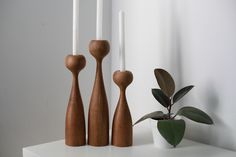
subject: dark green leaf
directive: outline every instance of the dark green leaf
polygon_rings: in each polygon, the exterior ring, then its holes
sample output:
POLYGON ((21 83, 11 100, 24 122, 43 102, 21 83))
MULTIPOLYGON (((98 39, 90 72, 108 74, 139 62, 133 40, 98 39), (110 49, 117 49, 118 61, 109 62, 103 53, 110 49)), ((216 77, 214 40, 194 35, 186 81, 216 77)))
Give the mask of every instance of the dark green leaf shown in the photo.
POLYGON ((175 147, 180 143, 184 135, 185 129, 185 121, 183 120, 159 120, 157 124, 158 129, 163 138, 165 138, 167 142, 175 147))
MULTIPOLYGON (((161 117, 155 118, 155 117, 151 119, 156 120, 162 120, 169 119, 169 114, 167 113, 168 114, 163 114, 163 116, 161 117)), ((173 114, 173 113, 172 112, 172 114, 173 114)))
POLYGON ((165 94, 169 97, 170 97, 174 94, 175 88, 175 83, 172 77, 168 72, 163 69, 155 69, 154 72, 155 76, 160 87, 165 94))
POLYGON ((177 115, 181 115, 192 120, 196 122, 207 124, 213 124, 213 120, 204 112, 199 109, 192 107, 184 107, 180 109, 177 113, 177 115))
POLYGON ((173 98, 173 102, 175 103, 179 100, 186 94, 195 86, 191 85, 186 87, 185 87, 180 90, 175 94, 173 98))
POLYGON ((147 114, 141 118, 136 122, 133 124, 136 125, 138 123, 147 119, 150 118, 157 120, 162 119, 164 115, 165 114, 161 111, 157 111, 147 114))
POLYGON ((170 104, 170 99, 159 89, 152 89, 152 93, 156 100, 162 105, 167 108, 170 104))

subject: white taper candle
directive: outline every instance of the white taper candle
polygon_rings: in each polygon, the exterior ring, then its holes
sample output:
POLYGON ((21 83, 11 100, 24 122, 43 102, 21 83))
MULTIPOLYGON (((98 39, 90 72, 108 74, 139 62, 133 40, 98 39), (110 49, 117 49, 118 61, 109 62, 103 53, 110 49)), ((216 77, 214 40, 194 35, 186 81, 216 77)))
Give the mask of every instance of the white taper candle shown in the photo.
POLYGON ((79 48, 78 44, 79 40, 79 0, 73 0, 73 46, 72 46, 73 48, 72 53, 73 51, 73 55, 75 55, 79 52, 79 48))
POLYGON ((125 12, 121 11, 119 13, 119 54, 120 58, 119 56, 120 60, 120 71, 125 71, 125 34, 124 25, 125 27, 124 18, 124 13, 125 12))
POLYGON ((96 27, 96 38, 97 40, 101 40, 102 39, 103 25, 103 0, 97 0, 97 12, 96 27))

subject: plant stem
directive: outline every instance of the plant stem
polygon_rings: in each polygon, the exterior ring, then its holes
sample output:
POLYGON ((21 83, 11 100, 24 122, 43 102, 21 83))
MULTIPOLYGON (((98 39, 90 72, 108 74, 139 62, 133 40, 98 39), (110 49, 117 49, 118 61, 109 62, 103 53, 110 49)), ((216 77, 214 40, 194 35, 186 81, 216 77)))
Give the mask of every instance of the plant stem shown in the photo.
POLYGON ((173 103, 172 105, 171 99, 170 97, 169 106, 167 107, 168 113, 168 119, 171 119, 171 110, 173 103))
POLYGON ((177 115, 176 113, 176 115, 171 118, 174 119, 177 115))
POLYGON ((171 106, 173 105, 170 105, 168 111, 169 116, 168 114, 169 118, 170 120, 171 118, 171 106))
POLYGON ((167 107, 168 111, 168 118, 171 119, 171 112, 172 104, 171 102, 168 108, 167 107))

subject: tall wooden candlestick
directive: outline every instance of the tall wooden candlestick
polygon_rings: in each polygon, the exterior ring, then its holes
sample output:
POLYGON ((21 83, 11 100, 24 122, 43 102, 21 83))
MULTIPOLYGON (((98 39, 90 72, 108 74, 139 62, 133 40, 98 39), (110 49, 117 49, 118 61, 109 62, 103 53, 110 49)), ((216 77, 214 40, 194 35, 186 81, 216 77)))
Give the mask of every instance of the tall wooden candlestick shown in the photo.
POLYGON ((131 72, 129 71, 116 71, 113 75, 113 79, 120 89, 120 95, 119 99, 115 112, 113 119, 112 132, 112 145, 120 147, 127 147, 132 145, 133 138, 132 121, 132 120, 129 108, 127 102, 125 93, 126 89, 133 79, 133 76, 131 72))
POLYGON ((86 61, 84 56, 80 55, 68 55, 65 60, 65 64, 67 68, 73 73, 72 87, 68 104, 66 116, 65 137, 65 141, 66 145, 73 146, 81 146, 86 144, 85 122, 83 105, 80 93, 78 79, 79 72, 85 67, 86 61))
POLYGON ((89 50, 91 54, 96 60, 97 64, 95 81, 89 107, 88 128, 88 144, 94 146, 104 146, 109 144, 109 115, 108 104, 105 89, 103 80, 102 67, 102 62, 103 58, 107 55, 110 49, 110 47, 108 41, 104 40, 92 40, 89 46, 89 50))

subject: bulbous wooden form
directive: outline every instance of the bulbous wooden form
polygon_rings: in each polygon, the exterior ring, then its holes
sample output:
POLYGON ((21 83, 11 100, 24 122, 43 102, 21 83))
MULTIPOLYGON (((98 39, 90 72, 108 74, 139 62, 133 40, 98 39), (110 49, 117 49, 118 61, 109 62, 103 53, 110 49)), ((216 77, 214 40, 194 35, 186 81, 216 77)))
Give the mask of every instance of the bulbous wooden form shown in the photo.
POLYGON ((132 120, 129 108, 127 102, 125 93, 126 89, 128 86, 133 80, 133 76, 131 72, 129 71, 116 71, 113 75, 113 79, 120 89, 120 95, 119 99, 115 112, 113 119, 112 130, 112 145, 120 147, 127 147, 132 145, 133 138, 132 121, 132 120))
POLYGON ((108 104, 105 89, 103 80, 102 67, 102 62, 103 58, 107 55, 110 49, 110 47, 108 41, 102 40, 93 40, 90 42, 89 49, 90 53, 93 55, 96 60, 97 64, 95 81, 89 107, 88 128, 88 144, 94 146, 104 146, 109 144, 109 115, 108 104))
POLYGON ((81 146, 86 144, 85 120, 84 113, 83 104, 79 88, 78 77, 80 71, 85 67, 86 61, 84 56, 80 55, 68 55, 65 59, 65 64, 66 66, 72 73, 73 78, 72 83, 72 87, 68 104, 66 116, 65 127, 65 141, 66 145, 71 146, 81 146))

